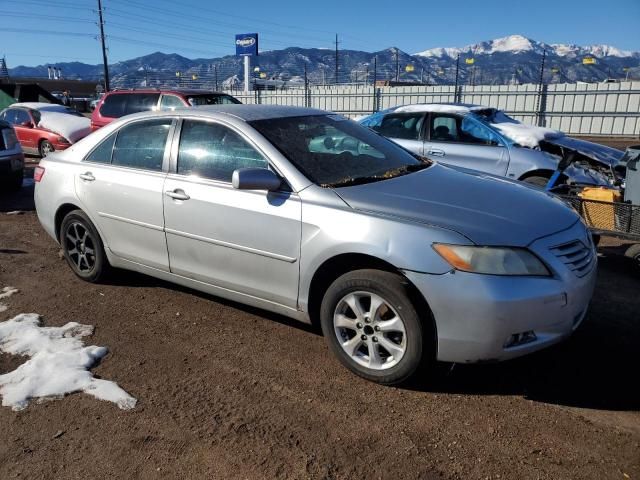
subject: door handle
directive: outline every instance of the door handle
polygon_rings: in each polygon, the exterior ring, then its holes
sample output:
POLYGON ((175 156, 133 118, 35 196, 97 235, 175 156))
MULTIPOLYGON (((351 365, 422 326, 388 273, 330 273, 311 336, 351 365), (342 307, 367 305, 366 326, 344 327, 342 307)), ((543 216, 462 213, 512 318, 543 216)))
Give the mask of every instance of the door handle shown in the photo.
POLYGON ((189 200, 190 196, 186 194, 183 190, 179 189, 174 189, 176 190, 171 190, 165 191, 165 194, 171 198, 175 200, 189 200))
POLYGON ((95 181, 95 178, 91 172, 87 172, 85 173, 81 174, 80 173, 79 178, 85 181, 95 181))
POLYGON ((437 149, 431 149, 429 150, 428 151, 428 155, 438 156, 441 157, 445 156, 445 152, 443 150, 437 149))

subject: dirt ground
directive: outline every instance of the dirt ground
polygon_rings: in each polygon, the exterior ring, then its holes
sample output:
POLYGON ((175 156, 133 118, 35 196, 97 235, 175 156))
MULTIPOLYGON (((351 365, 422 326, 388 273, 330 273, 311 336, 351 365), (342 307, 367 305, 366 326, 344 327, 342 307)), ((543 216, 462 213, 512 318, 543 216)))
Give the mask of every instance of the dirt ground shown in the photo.
MULTIPOLYGON (((621 254, 623 246, 605 241, 600 253, 598 286, 587 318, 571 340, 545 351, 499 365, 441 366, 404 388, 382 387, 357 378, 340 366, 330 355, 318 331, 288 319, 132 273, 117 273, 107 284, 93 285, 79 281, 59 256, 59 248, 42 230, 32 209, 32 186, 26 186, 18 196, 0 195, 0 286, 13 285, 21 292, 5 300, 10 309, 0 314, 0 322, 26 311, 40 313, 48 327, 74 321, 96 325, 89 344, 109 346, 110 353, 94 371, 96 376, 115 381, 140 401, 134 410, 126 411, 83 394, 31 405, 20 413, 0 406, 0 479, 154 478, 233 479, 348 479, 352 478, 445 479, 640 479, 640 294, 640 271, 621 254), (2 213, 18 209, 28 211, 20 215, 2 213)), ((24 360, 0 353, 0 374, 14 369, 24 360)))

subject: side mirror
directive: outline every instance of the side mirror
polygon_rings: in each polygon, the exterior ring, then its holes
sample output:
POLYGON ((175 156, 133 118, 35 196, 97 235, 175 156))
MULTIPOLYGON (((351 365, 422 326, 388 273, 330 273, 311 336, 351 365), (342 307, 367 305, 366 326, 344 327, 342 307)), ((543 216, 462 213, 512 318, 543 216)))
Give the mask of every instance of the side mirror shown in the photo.
POLYGON ((33 128, 34 126, 32 122, 27 120, 21 123, 20 122, 20 126, 28 128, 33 128))
POLYGON ((266 168, 242 168, 234 171, 232 177, 232 184, 235 189, 246 190, 264 190, 271 191, 278 190, 281 186, 281 179, 272 171, 266 168))

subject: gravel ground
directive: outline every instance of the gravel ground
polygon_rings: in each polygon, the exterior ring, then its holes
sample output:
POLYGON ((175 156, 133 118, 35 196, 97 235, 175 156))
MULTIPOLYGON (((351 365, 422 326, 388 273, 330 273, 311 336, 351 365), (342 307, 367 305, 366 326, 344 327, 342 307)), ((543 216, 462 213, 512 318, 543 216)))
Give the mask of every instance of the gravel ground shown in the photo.
MULTIPOLYGON (((127 412, 83 394, 73 394, 63 399, 33 404, 19 413, 0 407, 0 478, 207 478, 226 479, 319 478, 323 479, 372 478, 429 479, 433 478, 640 479, 640 391, 637 374, 640 339, 640 271, 621 254, 625 246, 615 242, 602 242, 597 289, 587 319, 570 340, 545 351, 502 364, 458 366, 442 365, 404 388, 381 387, 353 376, 332 359, 318 331, 288 319, 132 273, 120 272, 103 285, 86 284, 77 279, 59 256, 59 247, 42 230, 33 211, 20 215, 0 213, 0 286, 13 285, 21 291, 5 300, 10 309, 0 314, 1 321, 23 312, 38 312, 49 327, 75 321, 97 326, 90 344, 109 346, 110 352, 94 372, 99 377, 115 381, 140 401, 135 409, 127 412)), ((32 209, 29 186, 19 196, 0 196, 0 211, 32 209)), ((0 374, 15 369, 24 359, 0 354, 0 374)))

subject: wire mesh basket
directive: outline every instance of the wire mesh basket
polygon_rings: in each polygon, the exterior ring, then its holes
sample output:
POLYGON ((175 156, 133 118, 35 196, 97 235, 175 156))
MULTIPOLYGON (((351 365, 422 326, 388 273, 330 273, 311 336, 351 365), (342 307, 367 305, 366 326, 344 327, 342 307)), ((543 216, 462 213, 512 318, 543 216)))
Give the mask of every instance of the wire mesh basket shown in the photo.
POLYGON ((609 202, 582 198, 578 196, 573 196, 561 195, 561 197, 577 211, 590 229, 597 233, 636 240, 640 240, 640 206, 622 202, 609 202))

